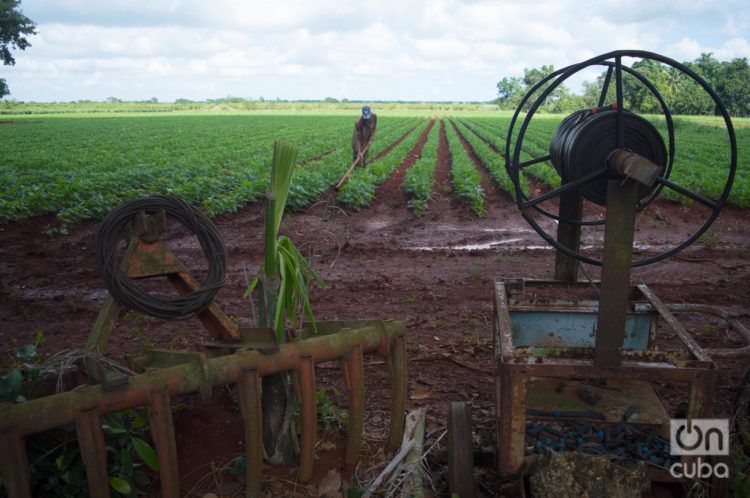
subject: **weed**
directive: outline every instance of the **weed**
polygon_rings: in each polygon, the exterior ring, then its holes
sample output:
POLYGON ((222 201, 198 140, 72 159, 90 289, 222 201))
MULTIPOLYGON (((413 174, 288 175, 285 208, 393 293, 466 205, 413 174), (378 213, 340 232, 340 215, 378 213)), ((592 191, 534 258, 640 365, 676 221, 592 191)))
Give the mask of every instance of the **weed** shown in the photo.
POLYGON ((513 254, 509 251, 499 250, 495 255, 493 259, 497 262, 504 260, 510 263, 517 262, 519 260, 518 256, 513 254))
MULTIPOLYGON (((322 422, 326 433, 332 432, 332 430, 341 431, 346 430, 348 419, 348 411, 338 407, 335 402, 330 399, 325 388, 322 388, 316 391, 316 403, 319 419, 322 422)), ((341 397, 341 393, 334 388, 331 388, 335 397, 341 397)))
POLYGON ((473 265, 470 269, 470 271, 469 280, 473 282, 478 282, 482 281, 484 277, 484 273, 482 269, 479 265, 473 265))
POLYGON ((699 239, 704 246, 709 249, 712 249, 718 245, 720 241, 721 237, 722 226, 721 222, 717 222, 712 225, 703 233, 699 239))
MULTIPOLYGON (((120 495, 131 497, 143 494, 152 479, 141 469, 145 465, 154 471, 158 470, 158 460, 155 450, 143 439, 147 418, 145 411, 129 410, 102 416, 102 425, 107 453, 107 469, 110 487, 120 495)), ((86 471, 79 448, 74 427, 67 427, 33 435, 25 439, 30 466, 30 482, 32 495, 50 497, 71 497, 87 495, 88 483, 86 471)), ((29 344, 16 348, 16 358, 22 364, 0 377, 0 402, 25 403, 35 381, 39 378, 41 367, 35 345, 29 344)), ((44 335, 38 331, 36 341, 39 345, 44 342, 44 335)), ((0 481, 0 491, 4 487, 0 481)))
POLYGON ((659 221, 663 222, 668 223, 668 221, 666 217, 662 212, 660 208, 656 207, 654 213, 654 218, 659 221))

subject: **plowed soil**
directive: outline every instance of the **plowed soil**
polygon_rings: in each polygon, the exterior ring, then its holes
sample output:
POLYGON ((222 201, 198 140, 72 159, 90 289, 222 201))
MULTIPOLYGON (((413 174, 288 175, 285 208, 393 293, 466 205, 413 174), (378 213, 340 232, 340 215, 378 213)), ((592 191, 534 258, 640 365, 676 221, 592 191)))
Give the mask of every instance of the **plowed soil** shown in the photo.
MULTIPOLYGON (((331 192, 306 212, 286 214, 282 228, 311 259, 328 286, 312 290, 312 304, 317 320, 382 318, 403 320, 408 329, 410 407, 428 408, 428 431, 440 435, 450 401, 469 401, 479 442, 487 451, 492 445, 494 390, 492 370, 493 278, 553 278, 555 253, 525 222, 512 199, 497 189, 486 171, 481 174, 487 197, 487 215, 478 219, 451 194, 450 161, 442 121, 434 121, 442 130, 430 211, 418 219, 407 208, 402 182, 405 169, 417 158, 427 136, 427 131, 405 163, 378 189, 373 205, 359 212, 345 213, 332 199, 331 192)), ((5 362, 15 346, 34 342, 38 331, 47 339, 40 349, 45 354, 83 346, 106 295, 94 261, 97 223, 87 222, 72 228, 70 235, 50 237, 43 230, 53 219, 43 217, 0 226, 0 347, 5 362)), ((750 326, 750 212, 727 207, 706 236, 677 256, 633 271, 632 281, 647 283, 664 302, 713 304, 743 315, 739 320, 750 326)), ((242 451, 241 421, 232 390, 220 390, 215 400, 207 404, 192 398, 175 414, 184 493, 203 491, 196 483, 210 472, 210 461, 228 460, 242 451)), ((251 325, 251 304, 242 297, 247 277, 256 271, 262 259, 263 213, 261 202, 214 220, 229 249, 228 280, 216 298, 221 307, 243 325, 251 325)), ((124 353, 138 354, 151 347, 183 348, 209 337, 196 319, 166 322, 132 313, 122 315, 110 340, 108 353, 116 358, 124 353)), ((701 209, 659 200, 640 216, 636 236, 637 258, 655 254, 681 241, 700 226, 701 209)), ((387 425, 388 385, 383 362, 377 357, 366 362, 368 461, 383 462, 381 441, 387 425)), ((269 472, 268 491, 274 495, 311 495, 329 468, 342 470, 343 436, 335 432, 321 437, 332 443, 320 447, 315 482, 308 486, 294 484, 294 468, 269 472)), ((742 340, 721 322, 698 315, 684 315, 684 323, 703 347, 733 348, 743 346, 742 340)), ((735 391, 748 360, 718 361, 719 379, 715 393, 715 416, 728 418, 735 391)), ((206 264, 196 237, 172 228, 167 241, 190 270, 202 276, 206 264)), ((346 400, 340 378, 339 368, 317 368, 317 387, 327 387, 333 401, 346 400)), ((666 399, 686 395, 678 386, 664 393, 666 399)), ((599 268, 586 266, 587 276, 598 280, 599 268)), ((359 467, 359 477, 372 478, 365 463, 359 467)), ((437 487, 444 486, 439 465, 435 470, 437 487)), ((554 222, 543 224, 554 236, 554 222)), ((596 250, 596 233, 587 239, 596 250)))

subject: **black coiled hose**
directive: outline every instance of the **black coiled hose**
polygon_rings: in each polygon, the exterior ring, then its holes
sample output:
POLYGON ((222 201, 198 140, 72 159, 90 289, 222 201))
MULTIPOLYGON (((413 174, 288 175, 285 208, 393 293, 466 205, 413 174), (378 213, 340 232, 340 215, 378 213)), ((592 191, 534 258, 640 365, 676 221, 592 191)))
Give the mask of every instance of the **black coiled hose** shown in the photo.
POLYGON ((97 233, 96 246, 96 255, 98 266, 103 277, 105 286, 117 302, 125 307, 159 318, 170 319, 181 318, 201 311, 209 305, 225 281, 227 253, 224 243, 214 224, 200 211, 183 200, 175 197, 157 195, 129 201, 111 210, 101 223, 97 233), (174 299, 164 298, 152 295, 141 289, 121 268, 119 262, 115 261, 118 243, 122 239, 125 226, 139 213, 144 212, 148 214, 158 213, 163 210, 170 217, 177 220, 196 235, 209 264, 208 275, 201 289, 174 299))
MULTIPOLYGON (((606 167, 609 156, 617 147, 617 111, 611 106, 577 111, 563 120, 555 130, 550 145, 551 160, 563 183, 575 180, 606 167)), ((658 165, 663 166, 667 163, 667 153, 663 139, 657 129, 648 121, 628 111, 623 111, 624 137, 624 148, 647 158, 658 165)), ((606 205, 607 177, 584 184, 579 190, 586 198, 600 205, 606 205)), ((639 199, 647 198, 656 187, 641 185, 639 189, 639 199)))

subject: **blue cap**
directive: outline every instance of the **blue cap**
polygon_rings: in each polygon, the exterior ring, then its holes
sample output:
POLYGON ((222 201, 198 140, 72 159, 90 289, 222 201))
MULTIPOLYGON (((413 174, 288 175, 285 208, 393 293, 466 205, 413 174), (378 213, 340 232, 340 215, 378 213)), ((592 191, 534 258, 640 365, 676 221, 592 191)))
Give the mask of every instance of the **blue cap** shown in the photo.
POLYGON ((367 119, 366 120, 371 118, 372 114, 371 108, 369 106, 366 106, 362 107, 362 115, 363 119, 367 119))

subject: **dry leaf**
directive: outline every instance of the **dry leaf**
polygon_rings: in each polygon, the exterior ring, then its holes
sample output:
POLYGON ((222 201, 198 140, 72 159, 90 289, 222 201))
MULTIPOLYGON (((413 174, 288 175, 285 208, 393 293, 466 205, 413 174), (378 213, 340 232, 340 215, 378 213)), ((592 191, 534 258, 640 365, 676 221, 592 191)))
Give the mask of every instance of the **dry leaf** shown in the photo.
POLYGON ((342 483, 340 474, 335 469, 331 469, 322 480, 318 488, 318 497, 331 498, 340 496, 339 491, 342 483))
POLYGON ((412 395, 411 394, 410 399, 415 400, 420 400, 425 399, 431 396, 431 390, 422 388, 414 391, 412 395))

